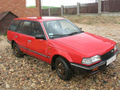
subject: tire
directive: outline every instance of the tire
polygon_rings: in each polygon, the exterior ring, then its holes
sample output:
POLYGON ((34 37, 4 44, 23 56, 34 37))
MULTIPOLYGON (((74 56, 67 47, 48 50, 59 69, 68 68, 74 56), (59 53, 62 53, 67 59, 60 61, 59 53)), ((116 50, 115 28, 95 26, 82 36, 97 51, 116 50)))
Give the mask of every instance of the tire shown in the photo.
POLYGON ((64 59, 65 58, 59 57, 56 59, 55 65, 56 69, 56 71, 59 77, 63 80, 70 80, 70 79, 72 75, 71 71, 69 66, 64 59))
POLYGON ((19 47, 15 42, 13 45, 13 54, 17 57, 23 57, 23 54, 19 47))

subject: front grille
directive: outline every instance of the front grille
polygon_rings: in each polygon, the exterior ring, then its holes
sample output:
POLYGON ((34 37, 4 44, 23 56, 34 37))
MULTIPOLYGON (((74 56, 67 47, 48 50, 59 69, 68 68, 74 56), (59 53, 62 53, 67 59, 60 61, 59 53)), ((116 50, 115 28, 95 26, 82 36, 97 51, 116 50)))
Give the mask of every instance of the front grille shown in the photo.
POLYGON ((106 60, 110 58, 114 55, 114 49, 112 49, 112 50, 108 52, 101 56, 102 61, 103 60, 106 60))

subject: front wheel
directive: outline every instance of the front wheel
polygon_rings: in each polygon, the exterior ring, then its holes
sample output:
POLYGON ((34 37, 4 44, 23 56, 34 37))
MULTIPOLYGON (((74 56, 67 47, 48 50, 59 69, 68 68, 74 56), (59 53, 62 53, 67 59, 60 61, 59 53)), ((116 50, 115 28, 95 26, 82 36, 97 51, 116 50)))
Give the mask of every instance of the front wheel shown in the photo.
POLYGON ((13 45, 13 54, 17 57, 22 57, 23 55, 22 51, 20 50, 18 45, 15 43, 13 45))
POLYGON ((56 71, 59 77, 63 80, 70 80, 71 76, 72 76, 71 71, 69 66, 63 58, 59 57, 55 60, 57 61, 55 63, 56 71))

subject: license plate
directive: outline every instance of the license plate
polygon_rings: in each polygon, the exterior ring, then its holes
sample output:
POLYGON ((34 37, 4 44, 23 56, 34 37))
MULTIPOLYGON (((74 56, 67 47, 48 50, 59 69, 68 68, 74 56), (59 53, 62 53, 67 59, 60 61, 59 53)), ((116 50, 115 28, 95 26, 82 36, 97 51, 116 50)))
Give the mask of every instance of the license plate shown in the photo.
POLYGON ((116 60, 116 55, 115 55, 108 60, 107 61, 106 65, 108 65, 114 61, 116 60))

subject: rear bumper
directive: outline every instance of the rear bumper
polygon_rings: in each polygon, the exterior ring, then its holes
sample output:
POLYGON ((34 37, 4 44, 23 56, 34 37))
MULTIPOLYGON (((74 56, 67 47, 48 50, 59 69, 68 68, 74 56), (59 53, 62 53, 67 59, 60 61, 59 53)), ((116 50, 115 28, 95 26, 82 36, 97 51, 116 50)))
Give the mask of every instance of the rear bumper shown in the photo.
POLYGON ((11 44, 11 41, 9 40, 6 41, 11 44))
MULTIPOLYGON (((85 66, 78 64, 74 63, 70 63, 72 68, 75 70, 79 70, 81 72, 87 72, 85 71, 90 72, 91 72, 99 70, 106 67, 106 64, 107 60, 103 61, 102 61, 94 65, 90 66, 85 66)), ((117 50, 118 51, 114 54, 117 55, 118 55, 119 51, 117 50)))

